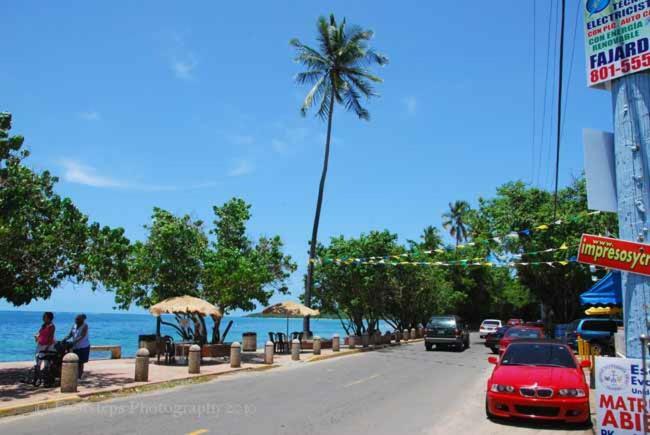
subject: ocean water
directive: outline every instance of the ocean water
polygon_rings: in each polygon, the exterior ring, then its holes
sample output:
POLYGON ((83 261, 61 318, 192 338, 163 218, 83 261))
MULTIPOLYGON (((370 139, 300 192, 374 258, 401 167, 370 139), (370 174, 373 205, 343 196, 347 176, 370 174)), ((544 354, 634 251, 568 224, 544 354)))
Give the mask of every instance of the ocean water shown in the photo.
MULTIPOLYGON (((121 344, 123 357, 133 357, 137 349, 139 334, 155 334, 156 324, 155 318, 147 314, 101 313, 86 313, 91 345, 121 344)), ((33 336, 37 332, 42 322, 42 312, 0 311, 0 361, 24 361, 33 359, 35 346, 33 336)), ((257 332, 258 349, 263 347, 268 338, 268 332, 286 332, 287 319, 275 318, 231 317, 225 316, 220 324, 222 334, 229 320, 234 321, 225 341, 241 341, 243 332, 257 332)), ((329 338, 337 332, 342 338, 345 334, 339 319, 311 319, 311 328, 314 333, 324 338, 329 338)), ((62 339, 69 331, 77 313, 55 312, 56 339, 62 339)), ((289 332, 302 330, 302 318, 289 318, 289 332)), ((163 326, 160 334, 178 338, 175 329, 163 326)), ((109 354, 93 353, 91 358, 106 358, 109 354)), ((212 326, 211 321, 207 321, 207 327, 211 332, 212 326)), ((381 330, 388 330, 387 325, 382 325, 381 330)))

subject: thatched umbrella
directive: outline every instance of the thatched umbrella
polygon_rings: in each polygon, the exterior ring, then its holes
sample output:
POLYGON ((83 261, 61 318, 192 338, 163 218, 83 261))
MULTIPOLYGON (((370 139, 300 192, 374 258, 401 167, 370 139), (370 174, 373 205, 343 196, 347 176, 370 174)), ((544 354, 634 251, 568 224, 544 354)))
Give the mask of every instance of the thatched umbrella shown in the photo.
POLYGON ((269 306, 262 310, 262 316, 285 316, 287 321, 286 329, 288 338, 289 321, 289 317, 294 317, 317 316, 321 313, 318 310, 312 309, 304 305, 294 301, 285 301, 269 306))
POLYGON ((157 318, 157 336, 160 337, 160 327, 161 323, 174 327, 182 333, 179 328, 174 325, 161 320, 161 314, 171 314, 200 315, 203 326, 204 332, 206 328, 202 317, 209 316, 214 320, 222 317, 222 313, 218 308, 206 301, 196 297, 186 295, 182 296, 169 298, 150 307, 149 312, 157 318))

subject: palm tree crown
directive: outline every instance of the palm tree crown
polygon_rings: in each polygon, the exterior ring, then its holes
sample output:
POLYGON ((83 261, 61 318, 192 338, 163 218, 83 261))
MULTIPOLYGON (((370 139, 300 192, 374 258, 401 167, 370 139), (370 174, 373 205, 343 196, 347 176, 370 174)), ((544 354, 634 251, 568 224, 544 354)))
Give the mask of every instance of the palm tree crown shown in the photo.
POLYGON ((367 67, 373 64, 384 65, 388 63, 388 59, 368 47, 367 42, 373 37, 373 32, 354 26, 347 28, 345 19, 338 25, 333 14, 329 18, 319 17, 317 25, 319 49, 315 49, 303 44, 299 40, 294 38, 289 43, 297 49, 296 61, 306 66, 307 70, 296 75, 295 80, 300 84, 308 84, 313 85, 305 98, 300 112, 305 115, 318 99, 320 103, 317 115, 324 119, 329 116, 332 96, 336 102, 345 106, 347 110, 351 110, 361 119, 369 119, 369 112, 360 103, 361 96, 368 98, 376 96, 372 84, 382 82, 382 79, 372 74, 367 67))
POLYGON ((470 210, 470 204, 466 201, 460 200, 449 204, 449 211, 442 214, 442 218, 443 220, 442 225, 456 241, 456 246, 468 238, 469 227, 466 221, 467 216, 470 210))

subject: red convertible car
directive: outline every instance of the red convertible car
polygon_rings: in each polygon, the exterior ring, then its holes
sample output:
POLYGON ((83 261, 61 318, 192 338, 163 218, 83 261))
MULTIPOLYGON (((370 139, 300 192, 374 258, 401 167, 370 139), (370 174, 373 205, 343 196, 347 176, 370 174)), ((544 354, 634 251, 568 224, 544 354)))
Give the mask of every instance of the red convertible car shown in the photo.
POLYGON ((590 420, 589 403, 589 390, 582 368, 591 366, 589 361, 578 362, 570 348, 563 344, 542 340, 540 341, 520 341, 510 344, 500 360, 493 356, 488 358, 489 362, 496 365, 488 381, 486 396, 486 413, 488 418, 522 418, 540 420, 553 420, 571 423, 588 424, 590 420))

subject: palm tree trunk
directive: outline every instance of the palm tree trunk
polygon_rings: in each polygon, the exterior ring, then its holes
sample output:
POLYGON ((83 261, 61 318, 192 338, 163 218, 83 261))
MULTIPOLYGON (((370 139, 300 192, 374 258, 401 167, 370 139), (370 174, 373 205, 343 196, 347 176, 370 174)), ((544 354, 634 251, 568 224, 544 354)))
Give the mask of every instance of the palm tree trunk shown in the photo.
MULTIPOLYGON (((314 260, 316 256, 316 248, 319 224, 323 197, 325 182, 328 169, 330 149, 332 123, 335 97, 334 92, 334 87, 333 85, 330 97, 330 104, 328 116, 328 121, 324 160, 323 165, 318 194, 316 209, 314 220, 310 245, 308 269, 305 287, 304 302, 307 307, 311 307, 311 295, 313 287, 313 282, 314 260)), ((303 320, 303 332, 306 337, 311 337, 310 324, 310 320, 309 316, 305 316, 303 320)))

